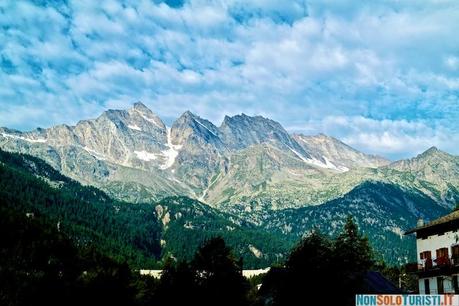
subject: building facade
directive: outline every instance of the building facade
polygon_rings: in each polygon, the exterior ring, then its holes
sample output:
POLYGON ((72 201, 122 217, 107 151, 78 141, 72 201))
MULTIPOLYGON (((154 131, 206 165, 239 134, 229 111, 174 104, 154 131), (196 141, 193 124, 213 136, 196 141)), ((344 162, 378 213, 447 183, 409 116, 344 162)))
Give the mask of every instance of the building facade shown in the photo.
POLYGON ((405 233, 406 234, 416 233, 417 257, 418 266, 417 270, 420 294, 430 294, 459 293, 459 210, 426 224, 422 222, 415 228, 405 233))

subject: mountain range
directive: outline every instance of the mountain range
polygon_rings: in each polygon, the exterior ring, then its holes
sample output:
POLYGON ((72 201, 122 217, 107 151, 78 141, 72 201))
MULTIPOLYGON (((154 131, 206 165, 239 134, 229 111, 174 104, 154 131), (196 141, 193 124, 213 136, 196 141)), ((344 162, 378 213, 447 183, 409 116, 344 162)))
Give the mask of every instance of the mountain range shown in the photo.
MULTIPOLYGON (((6 151, 24 153, 43 159, 57 171, 83 184, 97 187, 116 199, 136 203, 158 203, 176 197, 199 206, 201 210, 212 211, 223 219, 289 237, 289 241, 302 236, 314 226, 332 234, 339 228, 348 213, 352 213, 360 225, 374 240, 383 257, 393 262, 405 262, 413 255, 404 244, 407 238, 400 235, 420 217, 431 219, 447 212, 459 202, 459 157, 441 151, 434 147, 413 158, 392 162, 382 157, 363 153, 330 136, 321 134, 313 136, 288 133, 278 122, 259 116, 238 115, 231 117, 226 116, 219 127, 211 122, 188 111, 183 114, 169 127, 154 113, 139 101, 128 110, 108 110, 95 119, 82 120, 74 126, 62 125, 25 132, 0 127, 0 148, 6 151), (390 244, 400 245, 400 251, 394 253, 391 248, 383 249, 390 244)), ((191 219, 180 226, 195 227, 191 219)), ((264 253, 252 245, 258 255, 264 253)))

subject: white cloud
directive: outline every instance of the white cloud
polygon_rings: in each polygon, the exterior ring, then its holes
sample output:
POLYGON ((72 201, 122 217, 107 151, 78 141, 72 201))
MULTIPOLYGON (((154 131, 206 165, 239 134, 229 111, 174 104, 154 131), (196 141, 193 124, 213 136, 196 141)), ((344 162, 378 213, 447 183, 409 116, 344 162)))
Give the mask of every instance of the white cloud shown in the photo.
MULTIPOLYGON (((187 108, 218 123, 226 113, 264 114, 288 126, 315 124, 305 130, 334 133, 361 148, 376 153, 405 156, 430 143, 442 146, 444 135, 459 135, 459 94, 459 40, 454 39, 459 29, 459 4, 454 1, 383 1, 293 1, 189 0, 177 9, 148 0, 95 2, 87 0, 41 6, 21 1, 7 1, 0 3, 0 41, 6 42, 0 49, 5 68, 0 71, 0 125, 26 129, 65 122, 71 123, 88 116, 93 117, 105 107, 122 107, 141 99, 169 122, 187 108), (347 118, 346 124, 359 125, 361 129, 348 128, 330 118, 347 118), (393 127, 408 121, 410 128, 402 126, 400 133, 393 127), (419 123, 423 125, 418 132, 410 127, 419 123), (361 132, 372 127, 371 133, 361 132)), ((452 153, 459 149, 448 146, 452 153)))
POLYGON ((323 132, 336 137, 350 145, 365 152, 384 155, 395 160, 401 156, 407 157, 413 156, 422 152, 432 146, 436 146, 441 149, 450 152, 457 153, 456 144, 459 139, 459 135, 455 134, 451 135, 450 131, 442 126, 434 128, 421 121, 395 120, 377 120, 360 116, 328 116, 321 120, 308 122, 304 125, 290 126, 289 130, 297 132, 304 132, 307 134, 313 134, 323 132))
POLYGON ((456 70, 459 69, 459 58, 458 56, 454 56, 450 55, 451 56, 446 57, 445 62, 446 66, 452 70, 456 70))

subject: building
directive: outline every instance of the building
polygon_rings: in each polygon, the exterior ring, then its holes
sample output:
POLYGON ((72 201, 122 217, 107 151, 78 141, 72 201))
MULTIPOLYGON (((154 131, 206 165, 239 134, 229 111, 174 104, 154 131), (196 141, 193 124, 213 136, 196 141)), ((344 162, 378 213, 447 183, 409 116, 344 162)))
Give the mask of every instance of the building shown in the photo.
POLYGON ((459 211, 455 211, 447 215, 426 224, 422 221, 418 222, 417 227, 404 233, 407 234, 416 233, 417 257, 418 264, 417 273, 419 277, 419 294, 426 294, 459 293, 458 276, 459 278, 459 211))

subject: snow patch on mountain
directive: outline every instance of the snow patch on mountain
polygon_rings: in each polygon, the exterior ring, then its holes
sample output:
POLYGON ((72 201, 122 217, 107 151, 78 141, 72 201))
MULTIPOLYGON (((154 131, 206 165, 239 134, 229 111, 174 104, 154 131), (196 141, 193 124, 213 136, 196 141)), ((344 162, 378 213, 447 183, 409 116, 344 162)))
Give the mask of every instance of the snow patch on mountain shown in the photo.
POLYGON ((171 129, 167 127, 167 145, 168 149, 161 152, 165 157, 166 158, 166 162, 159 168, 163 170, 170 168, 175 162, 177 156, 178 156, 179 152, 182 147, 182 145, 174 145, 172 144, 171 133, 171 129))
POLYGON ((301 154, 297 151, 292 148, 288 148, 298 157, 303 161, 306 163, 323 168, 332 169, 341 172, 345 172, 349 170, 347 167, 336 166, 323 156, 325 163, 317 159, 313 158, 306 158, 301 154))
POLYGON ((134 151, 138 159, 146 161, 149 161, 157 159, 157 157, 155 153, 151 153, 146 151, 134 151))
POLYGON ((330 161, 324 156, 322 156, 326 163, 326 166, 332 169, 336 169, 338 171, 344 172, 349 171, 349 168, 348 168, 344 166, 337 166, 330 161))
POLYGON ((216 137, 219 137, 213 132, 206 126, 197 119, 195 118, 192 119, 201 126, 203 127, 213 135, 216 137))
POLYGON ((292 148, 289 147, 290 150, 298 157, 302 160, 307 163, 310 161, 307 159, 302 155, 298 152, 292 148))
POLYGON ((164 129, 163 128, 159 122, 157 122, 157 119, 148 117, 147 115, 142 112, 138 110, 135 110, 143 119, 154 124, 154 125, 160 129, 164 129))
POLYGON ((0 133, 3 137, 15 139, 17 139, 33 143, 46 143, 47 141, 47 139, 39 138, 34 139, 32 138, 28 138, 11 134, 4 133, 0 133))
POLYGON ((139 131, 142 131, 140 127, 136 125, 127 125, 128 128, 139 131))
POLYGON ((91 149, 88 147, 85 146, 83 147, 82 148, 96 158, 100 160, 107 160, 106 156, 96 151, 91 149))

